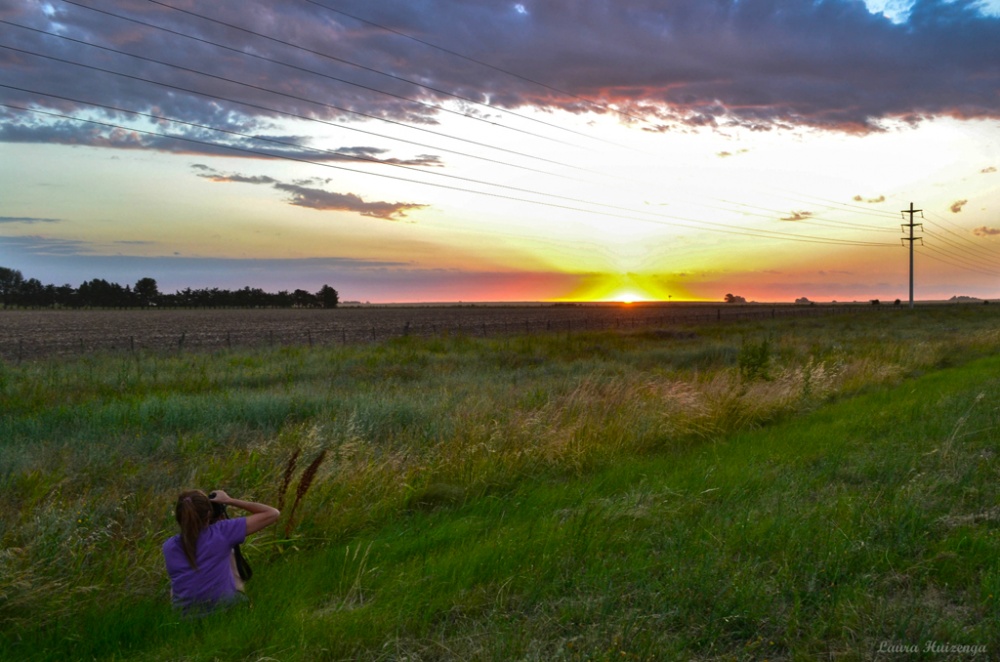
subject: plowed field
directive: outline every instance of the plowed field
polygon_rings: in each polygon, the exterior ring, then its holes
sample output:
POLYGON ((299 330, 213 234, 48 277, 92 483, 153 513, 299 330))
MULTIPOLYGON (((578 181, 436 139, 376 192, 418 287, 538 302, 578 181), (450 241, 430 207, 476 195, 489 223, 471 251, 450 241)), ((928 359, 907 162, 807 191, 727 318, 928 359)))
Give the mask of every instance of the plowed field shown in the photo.
POLYGON ((0 310, 0 359, 12 361, 55 355, 76 355, 102 351, 214 349, 243 346, 326 344, 377 341, 408 334, 431 335, 459 334, 481 336, 502 334, 651 327, 676 328, 688 323, 734 320, 793 315, 814 316, 841 310, 845 307, 703 304, 633 305, 419 306, 385 306, 343 307, 332 310, 279 309, 271 310, 0 310))

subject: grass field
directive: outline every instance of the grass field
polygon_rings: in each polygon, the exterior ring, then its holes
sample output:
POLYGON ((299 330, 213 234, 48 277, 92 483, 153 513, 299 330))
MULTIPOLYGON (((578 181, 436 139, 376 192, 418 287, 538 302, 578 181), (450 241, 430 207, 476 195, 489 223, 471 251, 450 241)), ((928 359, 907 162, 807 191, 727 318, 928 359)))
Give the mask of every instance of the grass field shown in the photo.
POLYGON ((137 354, 0 366, 0 628, 3 659, 339 660, 534 659, 538 660, 992 658, 1000 654, 1000 555, 997 452, 1000 448, 1000 310, 984 306, 921 308, 888 316, 847 316, 702 327, 683 334, 646 330, 495 338, 401 338, 385 344, 168 356, 137 354), (248 588, 253 607, 194 622, 179 620, 170 608, 159 545, 176 530, 171 511, 178 490, 212 487, 281 506, 281 521, 244 547, 256 573, 248 588))

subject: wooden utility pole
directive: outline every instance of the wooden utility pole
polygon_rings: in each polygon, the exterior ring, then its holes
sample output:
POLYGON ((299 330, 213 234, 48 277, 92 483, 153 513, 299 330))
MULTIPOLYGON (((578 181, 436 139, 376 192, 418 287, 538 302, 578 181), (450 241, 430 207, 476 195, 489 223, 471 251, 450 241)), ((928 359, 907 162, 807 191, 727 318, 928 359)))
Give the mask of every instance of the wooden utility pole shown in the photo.
POLYGON ((901 238, 901 242, 909 242, 909 306, 912 310, 914 306, 914 240, 922 240, 922 237, 914 237, 914 228, 918 226, 922 227, 922 224, 914 224, 914 214, 920 213, 923 219, 922 210, 914 209, 913 203, 911 202, 908 210, 902 210, 901 214, 909 214, 909 223, 901 225, 904 233, 909 229, 909 238, 905 237, 901 238))

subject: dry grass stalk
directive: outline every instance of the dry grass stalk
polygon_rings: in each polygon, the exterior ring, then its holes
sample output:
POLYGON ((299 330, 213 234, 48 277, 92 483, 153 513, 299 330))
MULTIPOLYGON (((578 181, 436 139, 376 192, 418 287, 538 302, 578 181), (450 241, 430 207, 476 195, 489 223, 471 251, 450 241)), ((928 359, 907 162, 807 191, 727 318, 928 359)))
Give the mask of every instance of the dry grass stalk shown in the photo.
POLYGON ((279 492, 278 501, 278 509, 281 510, 284 506, 284 498, 289 486, 297 464, 297 460, 301 452, 301 448, 296 448, 286 465, 282 482, 279 492))
POLYGON ((289 536, 294 526, 294 518, 297 507, 309 489, 321 464, 325 458, 327 450, 323 449, 320 453, 309 465, 304 471, 300 479, 296 494, 285 529, 285 536, 289 536))

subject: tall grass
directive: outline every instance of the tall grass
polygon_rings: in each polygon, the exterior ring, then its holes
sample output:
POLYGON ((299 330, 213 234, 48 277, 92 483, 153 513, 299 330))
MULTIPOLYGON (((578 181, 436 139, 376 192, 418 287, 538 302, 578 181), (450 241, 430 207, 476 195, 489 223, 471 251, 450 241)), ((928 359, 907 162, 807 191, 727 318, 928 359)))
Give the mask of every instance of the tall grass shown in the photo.
MULTIPOLYGON (((393 591, 386 561, 407 574, 396 601, 381 618, 402 628, 392 640, 400 656, 451 657, 432 640, 473 656, 494 656, 497 636, 519 657, 611 657, 619 647, 649 654, 659 645, 712 657, 715 649, 762 657, 772 651, 767 639, 853 642, 815 619, 872 629, 874 617, 897 623, 908 637, 939 636, 932 632, 907 633, 898 595, 931 612, 955 597, 927 593, 928 571, 991 587, 1000 576, 987 562, 993 540, 967 536, 968 525, 993 521, 982 466, 968 467, 967 443, 996 429, 995 403, 945 403, 936 433, 911 418, 917 405, 892 400, 868 407, 853 423, 890 437, 901 427, 920 441, 944 439, 917 465, 910 453, 889 466, 881 455, 838 463, 855 450, 782 428, 781 437, 741 451, 733 436, 764 430, 838 401, 997 352, 999 312, 990 307, 929 309, 872 320, 871 316, 703 327, 682 334, 649 332, 560 334, 498 339, 402 339, 369 347, 303 348, 172 356, 138 354, 2 366, 0 385, 0 626, 19 655, 57 656, 79 638, 95 651, 166 649, 168 657, 292 656, 296 636, 320 646, 322 629, 334 622, 347 641, 330 657, 372 656, 388 635, 364 617, 376 596, 393 591), (159 546, 174 530, 171 507, 178 490, 222 488, 237 496, 287 505, 283 522, 248 541, 250 562, 268 567, 253 580, 253 596, 288 633, 276 652, 237 642, 257 621, 239 618, 231 634, 204 633, 196 651, 171 650, 171 640, 190 646, 196 634, 173 637, 159 546), (610 483, 636 480, 645 465, 667 473, 680 456, 705 462, 702 476, 678 475, 679 484, 603 490, 610 483), (892 599, 863 598, 864 582, 838 588, 838 577, 854 577, 868 568, 900 578, 892 599), (398 554, 385 553, 370 538, 384 527, 397 527, 398 554), (933 550, 914 549, 929 515, 942 539, 933 550), (618 635, 590 637, 580 623, 614 622, 618 635), (293 585, 331 597, 320 605, 295 602, 293 585), (504 527, 495 523, 498 511, 539 510, 504 527), (984 562, 976 571, 955 560, 969 551, 984 562), (648 632, 666 623, 674 634, 668 643, 648 632), (868 520, 857 499, 868 499, 879 508, 868 520), (413 530, 434 523, 437 538, 413 530), (809 469, 807 483, 787 465, 809 469), (466 633, 463 642, 449 639, 454 627, 466 633), (801 511, 811 498, 825 507, 801 511)), ((832 419, 823 435, 846 424, 832 419)))

